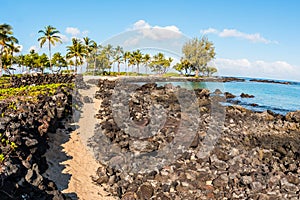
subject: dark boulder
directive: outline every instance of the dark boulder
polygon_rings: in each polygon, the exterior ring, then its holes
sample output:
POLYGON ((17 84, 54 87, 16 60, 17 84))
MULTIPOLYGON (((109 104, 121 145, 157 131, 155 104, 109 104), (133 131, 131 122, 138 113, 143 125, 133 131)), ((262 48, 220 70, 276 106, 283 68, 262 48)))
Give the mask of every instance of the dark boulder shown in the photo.
POLYGON ((235 98, 236 96, 228 92, 225 92, 224 94, 227 100, 228 99, 235 98))
POLYGON ((243 93, 241 93, 240 97, 243 98, 254 98, 254 95, 247 94, 243 93))

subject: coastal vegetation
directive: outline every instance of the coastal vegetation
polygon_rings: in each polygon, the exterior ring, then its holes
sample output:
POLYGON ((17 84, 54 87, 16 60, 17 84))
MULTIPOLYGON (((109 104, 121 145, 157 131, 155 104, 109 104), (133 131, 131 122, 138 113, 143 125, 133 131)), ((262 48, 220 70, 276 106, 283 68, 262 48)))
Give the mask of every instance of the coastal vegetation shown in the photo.
POLYGON ((84 65, 86 66, 86 74, 99 75, 147 75, 152 74, 163 75, 172 70, 174 74, 177 70, 181 75, 210 76, 217 72, 217 69, 209 64, 215 57, 215 49, 213 43, 209 41, 206 37, 196 38, 186 42, 182 48, 183 56, 179 63, 174 63, 174 58, 168 57, 162 52, 158 52, 154 55, 150 55, 149 53, 145 53, 138 49, 131 51, 126 51, 123 47, 119 46, 114 47, 109 44, 104 46, 100 45, 89 37, 79 38, 72 38, 72 44, 66 47, 66 54, 64 55, 60 52, 54 52, 53 56, 52 47, 59 43, 63 43, 59 31, 54 27, 49 25, 38 31, 41 36, 37 39, 41 48, 46 45, 48 49, 48 55, 44 53, 40 54, 33 49, 29 53, 25 54, 20 53, 21 47, 13 34, 13 28, 7 24, 0 24, 0 77, 3 69, 6 74, 12 74, 18 67, 18 71, 23 73, 33 71, 43 73, 46 71, 53 73, 69 72, 74 73, 81 73, 84 65))

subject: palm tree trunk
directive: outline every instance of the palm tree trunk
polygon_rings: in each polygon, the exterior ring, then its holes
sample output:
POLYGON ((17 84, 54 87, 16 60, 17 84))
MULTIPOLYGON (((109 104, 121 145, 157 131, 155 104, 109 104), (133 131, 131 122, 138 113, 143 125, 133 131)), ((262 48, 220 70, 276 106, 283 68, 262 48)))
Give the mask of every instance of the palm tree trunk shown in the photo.
POLYGON ((139 74, 139 64, 137 64, 137 74, 139 74))
POLYGON ((2 56, 0 51, 0 77, 2 77, 2 69, 3 71, 2 66, 2 56))
POLYGON ((94 61, 94 67, 93 74, 95 77, 96 64, 96 58, 94 61))
POLYGON ((48 43, 49 41, 49 61, 50 65, 50 69, 53 73, 52 69, 51 56, 51 44, 49 39, 48 43))
POLYGON ((118 61, 118 75, 120 75, 120 63, 118 61))
POLYGON ((77 74, 77 56, 75 56, 75 74, 77 74))
POLYGON ((146 76, 148 73, 148 68, 147 64, 145 65, 146 71, 146 76))
POLYGON ((125 64, 126 76, 128 76, 128 66, 126 62, 126 61, 125 59, 124 64, 125 64))
POLYGON ((3 49, 3 45, 0 50, 0 77, 2 77, 3 66, 2 63, 2 54, 4 47, 3 49))
POLYGON ((12 56, 11 61, 11 68, 13 64, 13 51, 12 49, 11 56, 12 56))
POLYGON ((88 70, 89 65, 87 61, 86 70, 87 72, 88 70))

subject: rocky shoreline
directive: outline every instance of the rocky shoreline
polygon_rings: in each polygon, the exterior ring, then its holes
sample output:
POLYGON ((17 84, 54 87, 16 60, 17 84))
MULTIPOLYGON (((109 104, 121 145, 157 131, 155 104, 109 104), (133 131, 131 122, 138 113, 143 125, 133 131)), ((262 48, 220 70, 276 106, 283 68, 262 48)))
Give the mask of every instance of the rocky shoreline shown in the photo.
MULTIPOLYGON (((270 111, 254 112, 239 106, 222 106, 226 99, 234 98, 233 94, 203 89, 188 90, 168 84, 159 86, 145 78, 121 78, 117 80, 89 80, 90 84, 97 84, 99 89, 94 96, 101 102, 98 113, 95 117, 99 120, 93 137, 89 139, 89 144, 100 164, 95 176, 90 179, 109 193, 111 197, 124 200, 145 199, 291 199, 300 199, 300 111, 291 112, 284 116, 270 111)), ((0 127, 1 139, 10 140, 7 144, 1 141, 1 154, 13 151, 2 163, 1 173, 0 195, 1 199, 66 199, 51 178, 44 173, 48 168, 45 156, 50 141, 48 134, 61 130, 66 134, 74 129, 63 124, 70 116, 74 110, 75 104, 80 107, 85 103, 92 103, 90 98, 80 97, 70 88, 58 88, 53 95, 38 95, 38 101, 34 103, 20 99, 13 104, 11 99, 1 101, 0 112, 0 127), (18 146, 12 151, 13 144, 18 146)), ((75 81, 73 76, 45 75, 45 77, 26 77, 20 86, 46 84, 46 80, 67 83, 76 82, 76 87, 84 89, 89 88, 78 75, 75 81)), ((151 78, 151 81, 170 82, 169 79, 151 78)), ((252 95, 243 94, 247 99, 252 95)), ((19 83, 19 79, 15 78, 14 81, 19 83)))
POLYGON ((252 79, 248 81, 255 82, 270 83, 276 84, 280 84, 289 85, 294 83, 292 82, 286 81, 282 81, 268 80, 256 79, 252 79))
MULTIPOLYGON (((149 83, 135 88, 128 102, 114 96, 116 81, 101 80, 99 84, 99 90, 95 96, 103 102, 96 117, 102 121, 98 126, 98 131, 92 140, 92 146, 102 165, 97 171, 98 177, 93 178, 95 182, 105 187, 108 192, 121 199, 225 199, 299 199, 300 183, 300 150, 299 146, 300 138, 300 112, 292 112, 284 116, 267 111, 261 113, 248 110, 240 106, 219 107, 219 102, 225 102, 224 96, 211 93, 205 89, 198 89, 194 91, 197 98, 196 102, 199 113, 198 127, 191 140, 186 148, 176 159, 169 163, 164 163, 154 169, 150 168, 136 172, 133 163, 119 161, 123 164, 123 168, 112 161, 121 158, 114 155, 102 154, 98 152, 119 152, 123 155, 132 155, 140 164, 144 162, 145 166, 152 166, 150 153, 155 158, 168 143, 172 143, 178 136, 180 128, 179 123, 185 119, 188 113, 182 111, 178 96, 174 95, 178 89, 169 84, 159 88, 155 83, 149 83), (142 130, 151 125, 152 120, 164 122, 161 127, 156 127, 157 132, 142 139, 136 130, 142 130), (133 125, 129 121, 123 120, 126 115, 114 116, 114 106, 124 107, 124 113, 128 105, 130 117, 134 123, 135 129, 129 129, 133 125), (217 128, 222 127, 221 135, 212 135, 217 137, 214 143, 207 143, 206 138, 211 136, 209 131, 217 128), (151 116, 151 102, 162 106, 157 108, 160 112, 154 112, 156 117, 151 116), (105 141, 112 145, 110 149, 103 148, 101 141, 105 141), (203 149, 209 149, 209 153, 202 157, 201 153, 203 149), (213 119, 217 116, 221 123, 214 124, 213 119), (213 148, 209 148, 208 144, 212 144, 213 148), (120 126, 120 119, 124 126, 120 126), (114 147, 118 151, 113 151, 114 147)), ((126 93, 126 89, 132 86, 123 86, 118 94, 126 93)), ((180 90, 182 94, 186 95, 184 90, 180 90)))
MULTIPOLYGON (((180 82, 184 81, 197 82, 234 82, 232 81, 240 82, 244 82, 245 80, 245 79, 233 77, 207 77, 203 78, 189 77, 167 77, 151 76, 147 77, 139 76, 129 76, 124 78, 128 81, 141 82, 148 81, 150 77, 152 82, 180 82)), ((122 78, 121 76, 120 78, 122 78)))

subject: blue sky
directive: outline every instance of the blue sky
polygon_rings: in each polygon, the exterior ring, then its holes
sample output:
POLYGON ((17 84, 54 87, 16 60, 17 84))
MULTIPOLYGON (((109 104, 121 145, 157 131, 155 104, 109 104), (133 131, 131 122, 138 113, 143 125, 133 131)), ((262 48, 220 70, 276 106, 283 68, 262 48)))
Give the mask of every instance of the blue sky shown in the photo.
POLYGON ((69 44, 71 37, 78 37, 87 36, 100 43, 108 40, 114 36, 136 28, 142 28, 147 29, 146 36, 153 35, 165 38, 172 37, 175 42, 177 38, 168 31, 174 31, 189 38, 198 37, 205 33, 215 45, 217 54, 214 63, 219 70, 220 75, 263 77, 278 79, 300 80, 300 61, 299 57, 300 47, 300 14, 299 10, 300 2, 296 0, 266 0, 262 1, 256 0, 187 0, 183 1, 169 0, 161 1, 157 0, 145 1, 140 0, 114 1, 86 0, 87 1, 69 0, 34 1, 30 0, 1 0, 1 6, 0 23, 7 23, 13 26, 15 35, 23 47, 23 53, 27 53, 30 48, 35 48, 40 52, 46 52, 46 49, 40 49, 37 40, 39 30, 48 25, 56 27, 61 33, 65 43, 56 47, 54 51, 64 51, 64 47, 69 44))

